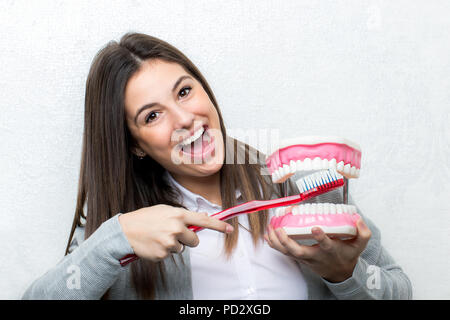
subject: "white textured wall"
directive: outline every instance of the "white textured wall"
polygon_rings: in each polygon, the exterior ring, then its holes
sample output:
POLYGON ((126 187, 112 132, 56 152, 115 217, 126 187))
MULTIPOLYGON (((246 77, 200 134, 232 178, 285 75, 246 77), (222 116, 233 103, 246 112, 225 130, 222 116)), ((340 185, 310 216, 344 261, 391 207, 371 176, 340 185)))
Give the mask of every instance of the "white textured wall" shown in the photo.
POLYGON ((83 122, 84 83, 93 56, 107 41, 118 38, 127 31, 139 31, 159 37, 175 45, 189 56, 209 80, 221 106, 228 128, 278 128, 286 138, 301 135, 340 135, 359 143, 363 150, 361 178, 351 184, 352 195, 360 207, 382 230, 383 244, 412 279, 415 299, 450 298, 449 254, 450 250, 450 171, 449 97, 450 93, 450 6, 448 1, 103 1, 2 1, 0 5, 0 144, 0 241, 1 245, 0 274, 0 299, 18 299, 30 282, 57 263, 63 255, 75 207, 83 122))

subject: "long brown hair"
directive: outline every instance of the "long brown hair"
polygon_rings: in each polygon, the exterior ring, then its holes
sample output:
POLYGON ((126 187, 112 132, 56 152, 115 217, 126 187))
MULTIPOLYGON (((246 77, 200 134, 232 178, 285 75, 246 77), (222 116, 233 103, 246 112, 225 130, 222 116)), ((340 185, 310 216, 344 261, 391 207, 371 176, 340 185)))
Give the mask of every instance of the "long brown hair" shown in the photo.
MULTIPOLYGON (((261 175, 262 162, 250 164, 250 155, 259 154, 252 147, 226 135, 224 122, 213 92, 202 74, 186 56, 170 44, 149 35, 137 33, 126 33, 119 42, 111 41, 97 53, 92 63, 86 82, 84 128, 76 210, 66 250, 67 255, 76 227, 84 225, 81 219, 85 219, 85 238, 89 237, 101 224, 118 213, 125 213, 158 204, 165 204, 180 207, 177 190, 173 189, 163 178, 164 168, 147 155, 144 159, 138 159, 131 151, 135 143, 126 124, 125 117, 124 93, 128 81, 139 69, 144 60, 157 59, 177 63, 200 82, 217 110, 226 148, 225 159, 229 148, 233 148, 234 160, 233 164, 224 163, 220 171, 221 196, 223 209, 237 205, 235 197, 236 188, 240 189, 244 201, 259 199, 269 199, 274 189, 281 196, 284 192, 284 185, 277 185, 275 189, 268 176, 261 175), (236 164, 239 145, 245 149, 245 160, 243 164, 236 164), (82 211, 86 202, 87 212, 82 211)), ((139 296, 143 298, 154 298, 154 284, 158 276, 164 282, 163 262, 152 262, 141 259, 132 263, 131 270, 133 283, 139 296)), ((250 229, 255 245, 263 235, 267 224, 268 212, 248 215, 250 229)), ((229 257, 237 243, 238 235, 238 220, 227 221, 235 227, 235 231, 225 237, 225 252, 229 257)))

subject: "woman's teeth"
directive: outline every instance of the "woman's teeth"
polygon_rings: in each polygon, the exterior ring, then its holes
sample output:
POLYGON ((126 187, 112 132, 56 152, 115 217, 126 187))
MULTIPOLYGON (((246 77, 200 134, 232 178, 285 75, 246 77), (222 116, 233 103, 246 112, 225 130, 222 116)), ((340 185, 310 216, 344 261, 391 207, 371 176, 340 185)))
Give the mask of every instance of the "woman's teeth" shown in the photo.
POLYGON ((199 138, 201 137, 205 130, 202 126, 201 128, 196 131, 193 135, 180 143, 181 148, 182 147, 187 146, 194 142, 199 138))

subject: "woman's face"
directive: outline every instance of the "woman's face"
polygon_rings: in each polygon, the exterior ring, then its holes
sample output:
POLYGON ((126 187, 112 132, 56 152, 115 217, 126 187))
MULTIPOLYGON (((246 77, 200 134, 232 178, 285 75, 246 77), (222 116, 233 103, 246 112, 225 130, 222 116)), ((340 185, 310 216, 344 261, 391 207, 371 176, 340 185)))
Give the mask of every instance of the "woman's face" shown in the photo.
POLYGON ((145 61, 139 70, 129 79, 125 91, 125 107, 127 125, 138 146, 134 151, 137 155, 142 151, 159 163, 166 169, 174 174, 202 177, 217 173, 223 165, 224 155, 224 147, 218 114, 212 102, 200 83, 188 73, 178 63, 171 63, 157 59, 145 61))

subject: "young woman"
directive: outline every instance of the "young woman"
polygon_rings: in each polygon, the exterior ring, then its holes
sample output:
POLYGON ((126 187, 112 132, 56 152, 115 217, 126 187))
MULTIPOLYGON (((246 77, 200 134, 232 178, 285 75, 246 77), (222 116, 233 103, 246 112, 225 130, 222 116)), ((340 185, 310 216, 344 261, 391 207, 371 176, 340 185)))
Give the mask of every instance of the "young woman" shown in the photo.
MULTIPOLYGON (((268 228, 268 220, 271 210, 234 218, 226 223, 210 217, 213 212, 255 199, 268 199, 298 192, 292 181, 274 186, 269 177, 261 174, 262 161, 250 165, 248 160, 255 150, 227 135, 222 116, 212 90, 200 72, 188 58, 168 43, 145 34, 127 33, 118 42, 111 42, 98 53, 93 62, 86 83, 84 132, 77 207, 65 257, 53 268, 33 283, 24 294, 25 299, 273 299, 363 299, 367 298, 396 299, 411 299, 411 286, 408 278, 381 245, 379 230, 367 219, 357 221, 358 235, 354 241, 331 240, 318 227, 314 232, 318 245, 310 247, 298 244, 282 231, 268 228), (118 260, 130 254, 135 254, 141 258, 123 267, 118 260), (236 162, 238 152, 244 152, 247 160, 243 165, 236 162), (190 143, 199 136, 202 142, 201 147, 190 148, 190 143), (189 225, 203 226, 205 230, 195 233, 188 229, 189 225), (235 156, 228 162, 230 153, 235 156)), ((342 203, 341 192, 331 192, 310 201, 342 203)))

